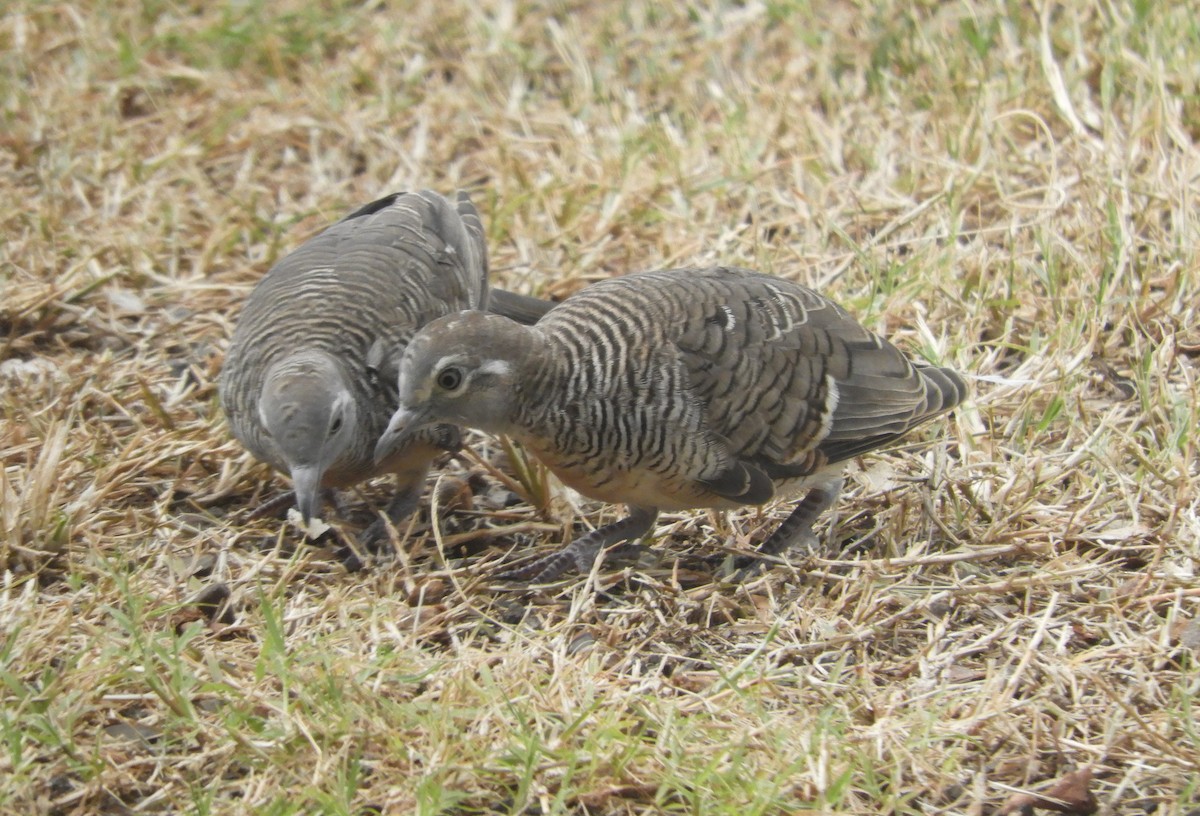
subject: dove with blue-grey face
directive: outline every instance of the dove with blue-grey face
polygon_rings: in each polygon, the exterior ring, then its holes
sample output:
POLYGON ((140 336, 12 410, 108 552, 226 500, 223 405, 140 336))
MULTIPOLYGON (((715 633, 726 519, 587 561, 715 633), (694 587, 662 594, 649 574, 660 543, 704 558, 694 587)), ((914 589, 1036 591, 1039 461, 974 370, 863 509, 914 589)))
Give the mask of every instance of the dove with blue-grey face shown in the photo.
POLYGON ((413 335, 430 320, 466 309, 493 309, 527 323, 536 320, 551 304, 532 298, 489 290, 486 244, 479 214, 464 192, 453 201, 429 190, 389 195, 365 206, 325 230, 276 263, 252 291, 239 318, 220 376, 220 398, 233 434, 254 455, 292 478, 295 504, 306 521, 320 513, 323 493, 384 474, 397 476, 397 494, 388 512, 396 521, 414 508, 431 462, 440 452, 458 447, 459 430, 443 423, 424 428, 377 462, 373 456, 375 445, 397 405, 396 363, 413 335))

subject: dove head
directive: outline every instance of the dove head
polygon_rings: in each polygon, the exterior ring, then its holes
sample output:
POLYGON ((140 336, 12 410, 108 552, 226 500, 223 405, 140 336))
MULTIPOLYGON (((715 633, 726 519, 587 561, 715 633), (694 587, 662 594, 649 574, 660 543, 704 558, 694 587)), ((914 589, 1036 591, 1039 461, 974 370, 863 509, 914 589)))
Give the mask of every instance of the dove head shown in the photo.
POLYGON ((260 419, 292 477, 298 509, 306 522, 318 513, 321 487, 330 469, 341 463, 349 456, 358 419, 356 402, 348 387, 341 366, 329 355, 318 353, 298 353, 278 362, 270 368, 264 382, 259 403, 260 419))
POLYGON ((380 461, 407 441, 415 431, 434 423, 448 423, 500 434, 512 431, 514 403, 522 372, 531 362, 534 330, 505 317, 476 311, 466 311, 440 318, 426 325, 409 343, 399 365, 398 394, 399 407, 376 447, 376 462, 380 461))

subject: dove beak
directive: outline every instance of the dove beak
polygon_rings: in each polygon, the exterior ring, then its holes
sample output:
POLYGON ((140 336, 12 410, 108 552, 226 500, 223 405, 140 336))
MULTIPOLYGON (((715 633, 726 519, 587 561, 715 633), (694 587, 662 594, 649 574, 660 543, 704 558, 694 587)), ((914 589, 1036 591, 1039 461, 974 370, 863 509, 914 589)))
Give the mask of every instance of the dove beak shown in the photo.
POLYGON ((306 525, 319 514, 322 469, 314 465, 292 467, 290 472, 298 509, 306 525))
POLYGON ((378 441, 374 453, 374 461, 377 466, 390 456, 402 448, 412 437, 414 433, 430 423, 427 410, 414 410, 402 406, 392 416, 386 429, 378 441))

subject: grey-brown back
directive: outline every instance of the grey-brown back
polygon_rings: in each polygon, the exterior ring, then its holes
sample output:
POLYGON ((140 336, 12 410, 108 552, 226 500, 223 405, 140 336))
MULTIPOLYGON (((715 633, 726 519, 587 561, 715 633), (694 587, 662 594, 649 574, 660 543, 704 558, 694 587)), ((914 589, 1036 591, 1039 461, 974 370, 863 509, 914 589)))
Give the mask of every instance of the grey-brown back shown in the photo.
MULTIPOLYGON (((525 374, 520 415, 527 428, 543 428, 540 448, 560 473, 587 474, 576 482, 595 482, 592 493, 617 499, 622 484, 644 484, 629 474, 638 467, 681 477, 679 506, 702 506, 705 492, 739 503, 764 502, 781 483, 799 482, 830 466, 887 443, 961 402, 967 391, 961 376, 948 369, 913 363, 892 344, 864 328, 836 304, 812 290, 789 281, 736 268, 710 268, 637 273, 591 285, 552 310, 535 327, 552 349, 553 365, 525 374)), ((657 506, 671 507, 660 495, 657 506)))
POLYGON ((394 377, 380 376, 376 363, 395 361, 416 330, 438 316, 463 309, 488 306, 486 243, 479 215, 466 194, 460 192, 454 202, 428 190, 387 196, 356 211, 281 259, 254 288, 241 314, 222 371, 220 385, 222 403, 235 436, 258 457, 285 471, 287 467, 263 429, 257 405, 267 371, 278 360, 306 348, 330 354, 344 366, 345 379, 360 407, 355 447, 330 475, 330 482, 345 483, 373 475, 372 450, 396 405, 394 377))

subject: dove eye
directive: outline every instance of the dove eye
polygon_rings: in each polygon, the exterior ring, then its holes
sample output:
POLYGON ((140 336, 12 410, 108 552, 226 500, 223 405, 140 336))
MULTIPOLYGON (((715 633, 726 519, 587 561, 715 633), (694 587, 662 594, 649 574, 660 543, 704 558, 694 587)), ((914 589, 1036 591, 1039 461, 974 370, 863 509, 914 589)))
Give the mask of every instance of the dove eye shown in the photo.
POLYGON ((330 435, 335 434, 340 431, 343 426, 343 418, 339 415, 332 420, 329 430, 330 435))
POLYGON ((436 378, 436 382, 439 387, 447 391, 455 391, 462 385, 463 379, 463 373, 461 369, 456 367, 447 367, 440 372, 436 378))

